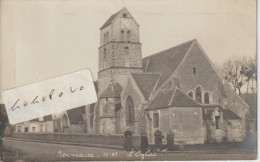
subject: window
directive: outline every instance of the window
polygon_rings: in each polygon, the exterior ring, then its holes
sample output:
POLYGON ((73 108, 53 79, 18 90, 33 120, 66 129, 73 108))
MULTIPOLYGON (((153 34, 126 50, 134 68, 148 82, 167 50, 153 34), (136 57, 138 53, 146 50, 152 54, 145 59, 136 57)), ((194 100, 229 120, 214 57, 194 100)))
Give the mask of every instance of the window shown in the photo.
POLYGON ((124 12, 123 17, 126 18, 127 16, 126 12, 125 14, 124 12))
POLYGON ((220 129, 220 116, 215 116, 215 121, 216 129, 220 129))
POLYGON ((131 32, 129 31, 127 31, 127 41, 130 42, 131 34, 131 32))
POLYGON ((93 128, 94 120, 94 106, 91 106, 90 109, 90 128, 93 128))
POLYGON ((207 91, 204 95, 204 102, 205 104, 209 104, 209 93, 207 91))
POLYGON ((108 101, 108 97, 106 97, 106 103, 108 101))
POLYGON ((43 125, 40 125, 40 131, 43 131, 43 125))
POLYGON ((104 48, 103 53, 104 60, 106 60, 107 56, 107 52, 106 48, 104 48))
POLYGON ((158 128, 159 126, 159 113, 155 113, 153 114, 154 128, 158 128))
POLYGON ((193 97, 193 92, 189 92, 188 94, 192 99, 193 97))
POLYGON ((196 101, 200 103, 202 103, 202 96, 201 91, 201 87, 197 87, 195 91, 196 97, 196 101))
POLYGON ((127 125, 131 125, 134 124, 135 119, 134 110, 134 102, 131 96, 128 96, 128 97, 126 101, 126 123, 127 125))
POLYGON ((124 30, 121 30, 121 40, 123 43, 124 39, 124 30))
POLYGON ((109 32, 107 32, 107 39, 106 41, 108 44, 109 40, 109 32))
POLYGON ((22 128, 21 126, 17 126, 17 132, 21 132, 22 128))
POLYGON ((129 47, 125 47, 125 54, 128 55, 129 55, 130 51, 129 53, 129 47))
POLYGON ((193 74, 196 74, 196 69, 197 68, 193 67, 193 74))
POLYGON ((104 41, 102 42, 106 43, 106 33, 104 33, 104 41))
POLYGON ((25 127, 25 132, 28 132, 28 127, 25 127))
POLYGON ((35 127, 32 127, 32 132, 35 132, 35 127))

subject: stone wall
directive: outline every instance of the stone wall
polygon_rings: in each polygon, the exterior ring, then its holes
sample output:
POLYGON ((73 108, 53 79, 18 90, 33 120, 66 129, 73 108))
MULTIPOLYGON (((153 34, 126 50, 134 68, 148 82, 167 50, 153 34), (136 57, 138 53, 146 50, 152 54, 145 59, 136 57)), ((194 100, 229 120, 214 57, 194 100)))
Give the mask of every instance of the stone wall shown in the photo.
POLYGON ((194 144, 203 144, 204 142, 203 126, 202 117, 202 111, 200 107, 175 107, 173 108, 168 108, 149 111, 149 116, 150 116, 152 120, 147 123, 151 126, 150 127, 148 132, 149 138, 149 142, 155 143, 154 142, 154 132, 155 132, 157 128, 154 128, 153 118, 153 114, 155 113, 159 113, 159 129, 163 134, 165 138, 163 139, 163 143, 166 143, 167 131, 171 130, 175 133, 174 142, 176 144, 187 144, 185 145, 194 144))
POLYGON ((202 98, 204 98, 204 92, 209 92, 211 96, 212 100, 211 99, 212 103, 217 104, 219 103, 219 96, 220 90, 218 85, 221 80, 214 69, 207 58, 203 53, 196 41, 195 41, 191 47, 190 46, 190 50, 187 54, 181 65, 180 65, 175 73, 175 76, 180 79, 179 80, 180 85, 183 91, 183 92, 188 93, 188 91, 192 91, 195 92, 195 88, 199 85, 201 85, 203 89, 202 90, 202 98), (193 74, 193 68, 196 68, 196 74, 193 74))
MULTIPOLYGON (((52 133, 13 133, 12 136, 14 138, 26 139, 37 140, 51 141, 64 142, 83 143, 110 145, 112 145, 123 146, 124 140, 124 139, 123 135, 97 135, 77 134, 72 134, 52 133)), ((140 144, 140 136, 134 136, 132 137, 134 145, 135 146, 139 146, 140 144)))
POLYGON ((224 87, 225 89, 227 104, 226 106, 232 111, 237 114, 241 119, 242 117, 241 125, 242 123, 242 136, 245 137, 247 132, 249 131, 249 122, 246 116, 249 115, 249 106, 244 102, 242 98, 237 95, 229 85, 225 85, 224 87))
POLYGON ((142 107, 142 105, 145 101, 145 99, 138 88, 136 84, 133 84, 133 81, 131 77, 129 77, 124 91, 121 96, 121 103, 122 107, 121 116, 121 124, 122 130, 125 130, 126 128, 126 101, 128 97, 131 97, 133 99, 134 105, 134 115, 135 117, 134 130, 131 130, 135 133, 140 133, 140 126, 145 124, 140 122, 145 122, 145 117, 142 117, 144 110, 142 107))

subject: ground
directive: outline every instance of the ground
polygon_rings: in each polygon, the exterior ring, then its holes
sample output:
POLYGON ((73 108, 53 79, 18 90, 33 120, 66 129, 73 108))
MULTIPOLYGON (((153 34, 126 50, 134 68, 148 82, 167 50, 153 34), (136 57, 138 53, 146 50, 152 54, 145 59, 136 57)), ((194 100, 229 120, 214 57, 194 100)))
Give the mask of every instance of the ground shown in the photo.
POLYGON ((181 151, 176 151, 170 152, 164 151, 156 155, 149 153, 150 156, 143 156, 139 153, 127 152, 121 149, 111 149, 99 147, 94 147, 80 146, 61 144, 36 142, 24 141, 19 141, 12 139, 4 139, 3 143, 4 151, 3 151, 6 158, 8 156, 13 158, 9 160, 21 159, 20 160, 47 160, 47 161, 60 160, 64 161, 65 160, 134 160, 132 161, 141 160, 210 160, 235 160, 256 159, 256 149, 252 148, 252 143, 237 143, 213 145, 203 145, 187 146, 181 151), (86 157, 79 157, 84 155, 86 157), (72 157, 77 155, 78 157, 72 157))

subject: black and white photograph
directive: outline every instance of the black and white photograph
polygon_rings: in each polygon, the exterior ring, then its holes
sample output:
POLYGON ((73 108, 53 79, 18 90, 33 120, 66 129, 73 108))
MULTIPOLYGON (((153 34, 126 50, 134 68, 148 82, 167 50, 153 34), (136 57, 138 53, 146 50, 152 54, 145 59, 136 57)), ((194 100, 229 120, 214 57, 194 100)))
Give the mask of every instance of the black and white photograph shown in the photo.
POLYGON ((15 161, 23 162, 30 161, 162 161, 218 160, 257 160, 257 25, 256 21, 257 1, 253 0, 77 0, 0 0, 0 138, 0 162, 15 161))

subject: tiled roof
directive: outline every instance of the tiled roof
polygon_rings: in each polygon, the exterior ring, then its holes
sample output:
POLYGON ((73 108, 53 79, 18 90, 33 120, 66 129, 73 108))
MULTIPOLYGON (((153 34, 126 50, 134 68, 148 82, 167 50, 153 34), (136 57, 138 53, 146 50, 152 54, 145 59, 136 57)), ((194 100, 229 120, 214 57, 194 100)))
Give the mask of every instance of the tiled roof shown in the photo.
POLYGON ((220 109, 223 113, 223 118, 228 120, 237 119, 241 119, 238 115, 231 111, 230 109, 224 108, 220 106, 219 109, 220 107, 220 109))
POLYGON ((101 95, 100 98, 109 98, 120 97, 122 91, 122 87, 117 83, 111 83, 104 91, 101 95))
POLYGON ((160 76, 160 74, 144 73, 132 73, 133 79, 134 79, 136 83, 143 95, 146 99, 149 99, 150 96, 153 91, 154 87, 155 87, 158 80, 160 76))
POLYGON ((82 113, 85 112, 85 106, 81 106, 83 107, 74 108, 74 109, 67 110, 68 117, 70 122, 70 124, 78 124, 83 122, 83 118, 82 113))
POLYGON ((146 110, 161 109, 161 108, 176 107, 201 107, 201 105, 195 101, 183 92, 178 88, 173 89, 175 90, 164 90, 160 91, 156 97, 151 102, 146 110))
POLYGON ((206 114, 204 110, 203 113, 203 119, 206 120, 211 120, 211 116, 213 111, 214 111, 214 109, 206 109, 208 108, 218 108, 220 112, 221 111, 223 114, 223 118, 227 120, 234 120, 241 119, 240 117, 229 109, 228 108, 224 108, 220 105, 203 105, 203 108, 208 110, 207 111, 207 112, 206 114))
POLYGON ((170 77, 172 73, 174 73, 177 68, 183 59, 187 52, 190 47, 195 40, 192 40, 187 42, 176 46, 171 48, 152 55, 147 57, 143 58, 143 68, 144 72, 155 72, 160 73, 162 74, 158 83, 157 89, 161 85, 170 77))
POLYGON ((119 11, 111 16, 103 25, 100 29, 101 30, 111 24, 112 22, 115 18, 120 12, 122 10, 119 11))

